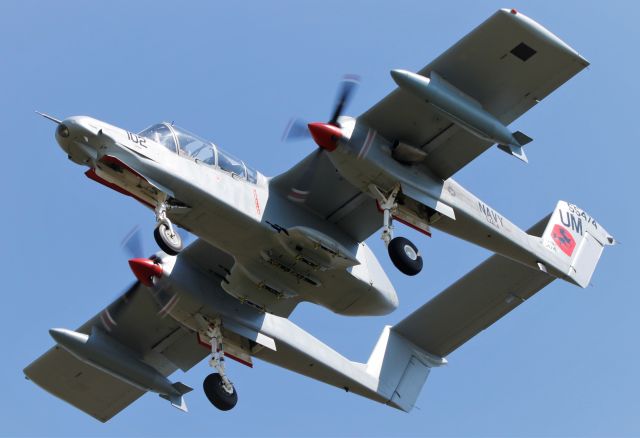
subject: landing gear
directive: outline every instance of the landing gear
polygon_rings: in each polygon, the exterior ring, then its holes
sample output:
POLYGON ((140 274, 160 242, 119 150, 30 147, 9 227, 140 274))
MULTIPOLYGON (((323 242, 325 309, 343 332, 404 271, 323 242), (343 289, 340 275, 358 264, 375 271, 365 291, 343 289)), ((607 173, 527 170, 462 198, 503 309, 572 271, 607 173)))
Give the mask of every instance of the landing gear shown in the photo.
POLYGON ((383 228, 381 237, 388 249, 390 258, 396 268, 405 274, 411 276, 418 274, 421 270, 423 266, 423 260, 416 246, 406 238, 400 237, 393 238, 393 233, 392 218, 398 207, 396 200, 398 194, 400 190, 400 185, 397 185, 388 196, 385 196, 377 186, 369 185, 370 190, 377 200, 380 208, 383 212, 383 228))
POLYGON ((224 386, 221 376, 217 373, 212 373, 206 377, 203 383, 203 389, 207 398, 214 406, 223 411, 227 411, 233 408, 237 404, 238 397, 234 387, 232 385, 232 392, 228 393, 224 386))
POLYGON ((173 225, 167 217, 166 215, 167 205, 163 201, 156 209, 156 216, 157 224, 154 230, 154 237, 158 245, 163 251, 169 255, 175 255, 179 254, 183 247, 182 238, 174 228, 173 225))
POLYGON ((215 369, 218 373, 213 373, 206 377, 203 383, 203 389, 208 400, 216 407, 221 410, 226 411, 231 409, 236 405, 238 398, 237 393, 233 385, 226 375, 225 369, 224 354, 222 331, 222 324, 219 318, 216 318, 213 323, 209 323, 202 317, 198 318, 200 326, 206 326, 206 329, 200 332, 201 336, 209 342, 211 346, 211 358, 208 364, 215 369))
POLYGON ((413 276, 419 273, 423 266, 423 261, 416 246, 409 240, 403 237, 396 237, 391 240, 388 245, 388 252, 391 260, 396 267, 398 269, 406 275, 413 276))
POLYGON ((161 221, 154 230, 154 237, 158 245, 163 251, 169 255, 178 255, 182 249, 182 240, 180 236, 173 228, 170 223, 168 224, 161 221))

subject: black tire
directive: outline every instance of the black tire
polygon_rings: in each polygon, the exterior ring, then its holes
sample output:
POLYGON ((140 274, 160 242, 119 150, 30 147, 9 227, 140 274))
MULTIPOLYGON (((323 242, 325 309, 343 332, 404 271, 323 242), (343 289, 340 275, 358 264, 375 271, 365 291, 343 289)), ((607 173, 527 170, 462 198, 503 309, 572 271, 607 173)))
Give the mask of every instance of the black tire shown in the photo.
POLYGON ((419 273, 423 267, 423 261, 416 246, 409 240, 403 237, 396 237, 389 242, 388 249, 389 257, 398 270, 409 276, 413 276, 419 273))
POLYGON ((180 233, 175 232, 173 236, 170 229, 166 223, 160 223, 154 230, 154 237, 158 245, 163 251, 169 255, 175 255, 179 254, 183 247, 182 239, 179 234, 180 233))
POLYGON ((237 403, 238 397, 234 386, 231 395, 224 389, 220 375, 217 373, 213 373, 208 375, 203 382, 203 389, 205 394, 208 399, 214 406, 223 411, 227 411, 233 408, 237 403))

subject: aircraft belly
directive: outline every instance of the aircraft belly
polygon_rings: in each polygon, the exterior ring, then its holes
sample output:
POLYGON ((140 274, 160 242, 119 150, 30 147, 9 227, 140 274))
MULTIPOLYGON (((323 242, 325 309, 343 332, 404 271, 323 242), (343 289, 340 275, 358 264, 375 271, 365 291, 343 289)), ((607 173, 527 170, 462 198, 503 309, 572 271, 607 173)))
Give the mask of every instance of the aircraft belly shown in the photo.
POLYGON ((220 287, 212 283, 212 276, 198 269, 187 260, 176 264, 169 277, 163 280, 181 290, 182 294, 202 304, 200 311, 207 318, 221 317, 226 331, 236 333, 228 338, 245 360, 253 356, 324 382, 384 403, 390 398, 390 394, 379 391, 377 378, 367 368, 366 364, 352 362, 283 316, 262 312, 246 303, 242 304, 222 291, 220 287), (248 347, 243 338, 262 337, 268 345, 252 343, 248 347))
POLYGON ((313 302, 339 314, 350 315, 376 315, 387 314, 397 306, 397 299, 388 292, 367 278, 359 277, 344 269, 321 271, 306 270, 297 266, 293 258, 281 254, 277 256, 271 251, 272 260, 264 256, 257 259, 254 255, 247 259, 238 258, 236 264, 222 285, 224 290, 241 301, 245 302, 273 313, 273 309, 279 306, 284 306, 290 301, 294 306, 301 301, 313 302))
POLYGON ((168 211, 171 220, 197 235, 210 244, 233 256, 236 264, 227 272, 219 272, 225 279, 222 286, 227 293, 258 308, 271 312, 286 312, 302 300, 316 303, 338 313, 352 315, 385 315, 397 307, 397 297, 386 276, 382 279, 378 262, 371 253, 363 262, 360 247, 342 235, 335 225, 326 222, 287 203, 280 204, 277 197, 269 198, 268 192, 263 186, 249 184, 200 165, 195 165, 194 172, 189 173, 187 167, 174 169, 179 175, 189 174, 188 178, 180 179, 171 187, 177 199, 189 206, 184 213, 168 211), (287 239, 284 232, 278 232, 270 223, 290 229, 291 239, 287 239), (375 281, 370 278, 369 269, 374 263, 376 275, 375 281), (296 247, 304 248, 299 255, 294 251, 296 247), (358 254, 350 253, 353 247, 358 254))
MULTIPOLYGON (((301 301, 313 302, 340 314, 357 315, 375 315, 386 314, 397 308, 397 296, 386 275, 369 249, 362 246, 357 247, 357 253, 353 255, 357 265, 347 269, 353 262, 327 268, 309 265, 309 261, 294 257, 280 243, 281 235, 271 229, 242 215, 219 214, 214 216, 203 214, 198 218, 190 220, 187 227, 197 231, 203 239, 233 256, 236 264, 226 273, 219 271, 225 279, 222 285, 225 291, 239 300, 270 312, 278 313, 281 308, 288 308, 290 302, 293 307, 301 301)), ((198 210, 194 210, 189 216, 196 214, 198 210)))

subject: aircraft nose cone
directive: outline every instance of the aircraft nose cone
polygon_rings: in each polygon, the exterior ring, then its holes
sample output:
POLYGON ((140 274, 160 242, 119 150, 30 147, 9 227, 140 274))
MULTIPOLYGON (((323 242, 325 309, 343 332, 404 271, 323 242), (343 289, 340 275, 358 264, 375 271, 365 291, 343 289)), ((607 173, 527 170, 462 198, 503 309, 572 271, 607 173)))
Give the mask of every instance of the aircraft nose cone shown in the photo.
POLYGON ((149 287, 153 287, 153 277, 160 278, 163 274, 163 270, 161 266, 146 258, 135 258, 129 260, 130 267, 137 279, 144 285, 149 287))
POLYGON ((98 121, 85 116, 72 116, 58 122, 55 132, 55 138, 57 143, 66 154, 70 160, 78 164, 85 165, 89 165, 96 160, 98 143, 96 140, 96 136, 99 129, 95 126, 98 121))

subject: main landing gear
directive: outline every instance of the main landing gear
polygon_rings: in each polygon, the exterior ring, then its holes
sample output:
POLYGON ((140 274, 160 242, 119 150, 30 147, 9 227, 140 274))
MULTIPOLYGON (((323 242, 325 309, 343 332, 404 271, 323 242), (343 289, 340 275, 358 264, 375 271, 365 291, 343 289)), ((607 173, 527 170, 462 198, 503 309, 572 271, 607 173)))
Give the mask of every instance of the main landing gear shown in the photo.
POLYGON ((395 267, 406 275, 413 276, 417 274, 422 270, 423 264, 423 260, 416 246, 410 241, 403 237, 393 237, 393 233, 392 218, 398 207, 396 200, 398 194, 400 190, 400 185, 396 186, 388 196, 385 196, 378 187, 371 185, 370 190, 376 198, 383 213, 383 229, 381 237, 387 247, 390 258, 395 267))
POLYGON ((167 207, 166 202, 161 202, 155 210, 157 224, 154 230, 154 237, 158 245, 163 251, 169 255, 175 255, 179 254, 183 247, 182 239, 179 233, 175 229, 173 225, 166 215, 167 207))
POLYGON ((227 411, 231 409, 236 405, 238 398, 237 393, 233 385, 226 375, 225 369, 224 354, 222 331, 222 323, 218 317, 212 324, 204 322, 204 318, 201 318, 208 328, 200 332, 201 336, 211 345, 211 358, 208 364, 218 372, 207 376, 203 383, 203 389, 206 396, 211 403, 220 410, 227 411))

